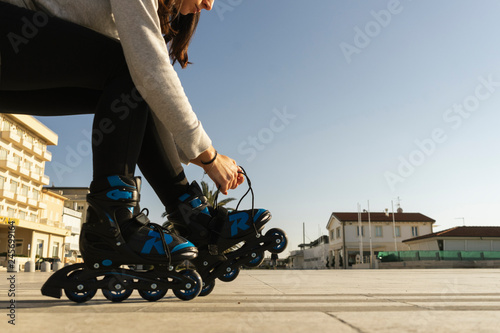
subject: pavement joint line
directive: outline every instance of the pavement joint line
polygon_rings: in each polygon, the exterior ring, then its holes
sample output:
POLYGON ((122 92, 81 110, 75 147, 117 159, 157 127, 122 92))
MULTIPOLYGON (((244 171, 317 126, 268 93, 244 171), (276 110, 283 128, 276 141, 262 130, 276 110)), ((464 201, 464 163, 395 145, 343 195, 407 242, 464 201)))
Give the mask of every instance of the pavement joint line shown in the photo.
MULTIPOLYGON (((435 308, 429 307, 431 308, 423 306, 416 304, 412 304, 406 301, 402 300, 397 300, 389 298, 380 298, 387 301, 392 302, 399 304, 404 304, 413 307, 419 308, 425 310, 432 310, 435 308)), ((376 299, 378 298, 376 297, 375 297, 376 299)))
POLYGON ((285 295, 286 293, 271 285, 258 278, 251 274, 249 274, 247 275, 258 281, 275 290, 280 293, 280 294, 285 295))
POLYGON ((339 321, 345 325, 346 325, 355 330, 356 332, 361 333, 368 333, 355 326, 338 317, 332 313, 330 313, 326 312, 325 314, 339 321))

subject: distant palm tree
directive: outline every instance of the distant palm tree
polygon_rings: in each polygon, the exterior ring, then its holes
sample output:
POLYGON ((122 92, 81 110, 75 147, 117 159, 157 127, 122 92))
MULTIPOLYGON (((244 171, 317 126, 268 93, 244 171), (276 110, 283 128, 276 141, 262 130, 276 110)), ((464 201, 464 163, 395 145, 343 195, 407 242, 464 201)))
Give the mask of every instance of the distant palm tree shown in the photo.
MULTIPOLYGON (((204 181, 201 181, 202 192, 205 197, 206 197, 208 202, 212 207, 215 206, 215 200, 218 195, 218 191, 217 189, 214 193, 211 189, 210 191, 208 184, 204 181)), ((217 202, 217 206, 219 207, 223 207, 224 206, 230 202, 231 202, 237 199, 234 198, 227 198, 225 199, 217 202)), ((233 208, 227 208, 230 210, 233 208)))

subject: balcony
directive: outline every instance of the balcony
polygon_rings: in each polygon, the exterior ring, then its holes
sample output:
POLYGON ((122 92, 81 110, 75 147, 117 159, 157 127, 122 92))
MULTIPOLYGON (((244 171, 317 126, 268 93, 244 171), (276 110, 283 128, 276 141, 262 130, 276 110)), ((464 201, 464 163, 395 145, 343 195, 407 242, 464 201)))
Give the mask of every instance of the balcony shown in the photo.
POLYGON ((20 145, 21 141, 21 138, 16 132, 12 131, 0 131, 1 138, 9 142, 13 143, 17 145, 20 145))
POLYGON ((27 177, 30 177, 30 170, 21 166, 19 166, 19 172, 22 176, 23 175, 27 177))
POLYGON ((35 145, 34 147, 33 145, 33 153, 39 157, 41 157, 42 159, 43 155, 43 150, 35 145))
POLYGON ((14 194, 14 193, 6 189, 0 189, 0 198, 7 198, 13 200, 15 195, 14 194))
POLYGON ((49 185, 50 181, 50 178, 48 176, 42 175, 41 178, 41 183, 44 185, 49 185))
POLYGON ((27 200, 27 197, 23 195, 19 194, 16 194, 15 196, 15 200, 18 202, 26 204, 27 200))
POLYGON ((81 230, 79 226, 78 227, 76 226, 65 226, 66 229, 70 231, 72 235, 78 235, 80 234, 80 230, 81 230))
POLYGON ((48 151, 44 151, 43 154, 43 159, 46 161, 51 161, 52 159, 52 154, 48 151))
POLYGON ((38 201, 34 199, 28 198, 27 203, 28 205, 33 207, 38 208, 38 201))
POLYGON ((17 173, 18 169, 18 165, 14 162, 5 158, 4 159, 0 159, 0 168, 2 168, 8 170, 13 171, 17 173))
POLYGON ((22 140, 22 147, 27 150, 32 151, 33 151, 33 144, 25 139, 24 137, 22 140))
POLYGON ((37 172, 31 171, 30 174, 30 178, 38 182, 40 182, 40 176, 37 172))

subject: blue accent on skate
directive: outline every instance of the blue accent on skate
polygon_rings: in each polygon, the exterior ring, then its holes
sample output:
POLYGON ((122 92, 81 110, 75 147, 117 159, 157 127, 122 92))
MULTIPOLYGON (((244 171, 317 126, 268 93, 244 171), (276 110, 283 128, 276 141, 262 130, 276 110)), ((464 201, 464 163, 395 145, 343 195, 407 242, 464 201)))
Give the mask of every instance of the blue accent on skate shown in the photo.
POLYGON ((108 192, 106 194, 107 197, 113 200, 128 199, 132 199, 134 193, 125 191, 120 191, 119 189, 115 189, 108 192))
POLYGON ((105 213, 108 218, 108 219, 110 222, 114 222, 113 218, 107 213, 105 213))
POLYGON ((197 198, 197 199, 192 200, 190 203, 193 209, 194 208, 199 207, 202 203, 200 199, 197 198))
POLYGON ((173 251, 172 249, 172 253, 173 253, 182 249, 189 247, 194 247, 196 246, 192 243, 188 241, 185 241, 187 242, 178 245, 174 247, 173 251))
POLYGON ((254 215, 254 222, 256 222, 261 215, 267 210, 264 209, 259 209, 257 213, 257 214, 254 215))
POLYGON ((133 215, 134 211, 134 207, 128 207, 128 209, 133 215))
POLYGON ((113 176, 110 176, 107 178, 109 183, 111 187, 117 187, 122 186, 129 187, 135 189, 136 187, 132 185, 126 183, 122 181, 120 177, 117 175, 113 176))
POLYGON ((112 265, 112 261, 108 259, 102 261, 103 266, 110 266, 112 265))
POLYGON ((238 230, 240 229, 244 231, 250 228, 246 223, 249 219, 249 215, 248 214, 244 212, 239 212, 241 213, 237 213, 229 215, 229 221, 232 222, 231 229, 231 237, 232 237, 238 234, 238 230))
POLYGON ((180 197, 179 198, 180 201, 183 202, 189 198, 190 196, 190 195, 186 193, 187 194, 184 194, 180 197))
MULTIPOLYGON (((152 237, 152 238, 145 242, 145 243, 142 250, 141 251, 142 254, 151 254, 153 247, 156 249, 157 253, 162 255, 165 254, 162 243, 161 236, 158 232, 151 230, 150 230, 148 234, 148 236, 152 237)), ((173 240, 172 236, 168 234, 164 234, 166 244, 170 244, 173 240)))

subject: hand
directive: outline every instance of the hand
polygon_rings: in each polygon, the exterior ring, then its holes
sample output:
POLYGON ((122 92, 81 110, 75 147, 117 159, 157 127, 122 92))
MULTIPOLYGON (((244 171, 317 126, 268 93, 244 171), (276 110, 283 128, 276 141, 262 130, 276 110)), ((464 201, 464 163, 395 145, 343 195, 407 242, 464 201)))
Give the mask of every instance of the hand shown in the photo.
POLYGON ((238 166, 235 160, 232 159, 227 156, 218 153, 217 156, 213 162, 209 164, 205 164, 201 163, 210 161, 214 158, 216 153, 214 148, 211 147, 195 159, 190 161, 193 163, 203 168, 204 170, 214 182, 222 194, 227 195, 229 189, 235 189, 244 182, 244 177, 241 170, 238 166))

